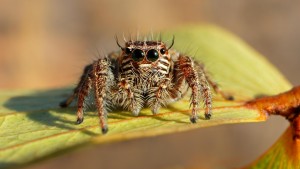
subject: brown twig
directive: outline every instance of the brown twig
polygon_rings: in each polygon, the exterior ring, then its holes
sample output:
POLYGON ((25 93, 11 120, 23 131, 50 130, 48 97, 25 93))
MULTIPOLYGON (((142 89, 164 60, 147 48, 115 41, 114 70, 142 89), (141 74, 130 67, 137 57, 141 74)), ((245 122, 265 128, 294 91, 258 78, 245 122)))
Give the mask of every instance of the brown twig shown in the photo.
POLYGON ((268 96, 252 100, 246 103, 245 105, 254 108, 258 109, 262 112, 267 113, 271 115, 280 115, 284 117, 288 120, 290 121, 291 126, 293 129, 293 139, 296 140, 300 140, 300 116, 299 118, 300 110, 300 86, 296 87, 295 87, 288 91, 274 96, 268 96))

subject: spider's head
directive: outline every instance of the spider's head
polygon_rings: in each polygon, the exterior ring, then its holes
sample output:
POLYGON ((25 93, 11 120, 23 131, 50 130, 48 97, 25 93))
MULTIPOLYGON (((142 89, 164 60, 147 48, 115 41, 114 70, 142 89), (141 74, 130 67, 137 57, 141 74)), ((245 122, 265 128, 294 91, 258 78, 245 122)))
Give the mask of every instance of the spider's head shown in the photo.
POLYGON ((161 41, 129 41, 125 43, 125 47, 120 46, 118 42, 119 41, 116 41, 118 45, 122 50, 125 57, 129 57, 132 59, 132 63, 135 68, 140 69, 144 69, 155 68, 159 67, 159 65, 158 61, 160 60, 164 60, 169 63, 170 57, 168 50, 173 46, 174 42, 174 38, 173 36, 172 43, 168 48, 165 43, 161 41))

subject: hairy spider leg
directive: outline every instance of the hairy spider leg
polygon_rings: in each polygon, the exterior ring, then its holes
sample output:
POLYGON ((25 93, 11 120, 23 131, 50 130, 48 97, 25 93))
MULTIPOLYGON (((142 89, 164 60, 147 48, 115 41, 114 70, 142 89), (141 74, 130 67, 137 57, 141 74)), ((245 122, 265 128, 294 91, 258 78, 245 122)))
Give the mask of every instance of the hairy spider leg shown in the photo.
POLYGON ((184 77, 189 86, 192 90, 191 101, 192 110, 192 114, 190 119, 192 123, 196 123, 196 122, 198 118, 197 113, 197 109, 199 105, 200 96, 199 93, 203 94, 202 95, 202 98, 204 102, 205 108, 205 118, 210 120, 211 114, 212 105, 212 101, 209 84, 208 83, 204 72, 197 72, 194 63, 190 57, 186 56, 180 55, 177 62, 176 63, 179 69, 181 70, 184 77))
POLYGON ((65 100, 60 103, 60 107, 68 107, 72 102, 78 95, 79 92, 85 88, 86 80, 87 78, 91 78, 89 77, 88 77, 92 70, 92 65, 90 64, 91 65, 87 65, 84 69, 84 71, 81 77, 79 82, 74 90, 72 95, 70 96, 65 100))
POLYGON ((84 118, 83 113, 85 112, 83 112, 84 110, 85 100, 88 95, 91 88, 92 81, 90 76, 87 76, 81 87, 81 88, 78 93, 77 111, 77 119, 76 123, 79 124, 83 122, 84 118))
POLYGON ((215 93, 219 94, 226 100, 234 100, 234 97, 233 96, 226 93, 221 90, 218 84, 209 77, 207 72, 203 64, 199 63, 200 62, 195 62, 196 67, 197 71, 199 74, 203 73, 205 77, 205 78, 209 84, 210 84, 213 89, 214 89, 215 93))
POLYGON ((110 65, 106 58, 104 59, 100 59, 93 64, 93 73, 92 71, 93 77, 92 81, 95 94, 95 98, 96 106, 98 111, 98 115, 100 120, 100 126, 102 130, 103 135, 104 134, 108 132, 107 121, 106 123, 107 113, 107 109, 106 111, 107 106, 107 102, 106 95, 110 87, 108 84, 109 81, 111 81, 109 74, 110 73, 111 73, 110 65))

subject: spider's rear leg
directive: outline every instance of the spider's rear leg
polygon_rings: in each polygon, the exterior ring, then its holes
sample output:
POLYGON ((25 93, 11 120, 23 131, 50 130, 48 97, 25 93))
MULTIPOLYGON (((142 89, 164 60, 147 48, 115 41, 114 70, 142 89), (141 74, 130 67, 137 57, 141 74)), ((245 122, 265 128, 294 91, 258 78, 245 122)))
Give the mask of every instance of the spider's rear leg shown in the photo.
POLYGON ((216 93, 221 95, 225 100, 229 100, 232 101, 234 100, 234 96, 230 95, 231 94, 226 93, 220 89, 218 84, 210 79, 211 78, 207 77, 206 78, 208 82, 213 88, 216 93))
POLYGON ((210 89, 206 77, 204 73, 198 73, 195 67, 194 63, 190 57, 182 55, 178 57, 178 61, 176 63, 176 68, 180 70, 182 75, 185 79, 189 86, 192 90, 191 101, 192 110, 192 114, 190 119, 192 123, 196 123, 196 122, 198 118, 197 114, 200 98, 199 92, 200 93, 201 93, 203 101, 204 101, 205 109, 205 117, 206 119, 210 119, 211 115, 212 103, 210 89))
MULTIPOLYGON (((84 71, 82 75, 78 84, 74 90, 72 95, 70 96, 65 100, 59 103, 60 107, 64 108, 69 106, 72 102, 78 95, 79 92, 85 88, 87 87, 84 85, 87 85, 87 81, 86 81, 89 75, 89 74, 92 70, 92 65, 87 65, 84 69, 84 71)), ((89 83, 88 85, 90 85, 89 83)))
POLYGON ((210 119, 211 117, 212 101, 211 93, 210 90, 209 83, 206 77, 204 72, 199 72, 199 76, 198 74, 200 85, 201 86, 200 89, 201 93, 203 101, 204 101, 205 107, 205 117, 206 119, 210 119))
POLYGON ((76 123, 79 124, 81 124, 83 122, 84 118, 83 113, 84 109, 84 105, 85 99, 88 94, 90 89, 91 89, 91 83, 92 85, 91 77, 86 77, 86 78, 78 93, 77 111, 77 119, 76 123))
POLYGON ((77 124, 81 124, 83 122, 84 118, 83 113, 84 109, 84 105, 85 99, 88 94, 90 89, 91 89, 92 82, 91 79, 92 65, 89 65, 85 67, 83 75, 81 77, 80 81, 74 91, 73 95, 70 96, 67 100, 60 103, 60 106, 63 107, 67 107, 74 99, 76 97, 78 98, 77 103, 77 118, 76 122, 77 124))
POLYGON ((60 102, 59 106, 63 108, 65 108, 69 106, 77 95, 77 92, 76 94, 74 93, 65 100, 60 102))
POLYGON ((211 86, 214 89, 215 93, 220 94, 224 99, 229 100, 234 100, 234 97, 231 95, 222 91, 217 83, 210 78, 203 64, 196 62, 195 61, 196 68, 198 73, 203 73, 207 81, 211 86))

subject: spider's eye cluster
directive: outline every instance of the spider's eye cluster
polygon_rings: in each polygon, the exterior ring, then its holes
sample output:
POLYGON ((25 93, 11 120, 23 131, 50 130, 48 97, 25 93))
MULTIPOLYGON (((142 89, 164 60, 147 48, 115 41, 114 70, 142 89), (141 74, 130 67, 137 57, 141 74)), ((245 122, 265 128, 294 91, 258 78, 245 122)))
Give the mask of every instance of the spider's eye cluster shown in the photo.
POLYGON ((133 60, 138 62, 143 60, 145 56, 146 55, 147 60, 153 62, 155 62, 159 57, 159 53, 164 54, 166 53, 166 49, 164 48, 160 49, 159 51, 155 49, 151 49, 146 52, 146 54, 145 53, 144 51, 140 49, 136 49, 132 50, 130 48, 126 48, 125 51, 125 53, 129 55, 130 53, 131 55, 133 60))
POLYGON ((145 55, 144 51, 143 51, 139 49, 135 49, 132 53, 132 59, 135 61, 142 61, 143 60, 145 55))
POLYGON ((148 51, 147 54, 147 60, 151 61, 152 62, 156 61, 159 57, 159 54, 157 50, 153 49, 152 49, 148 51))

